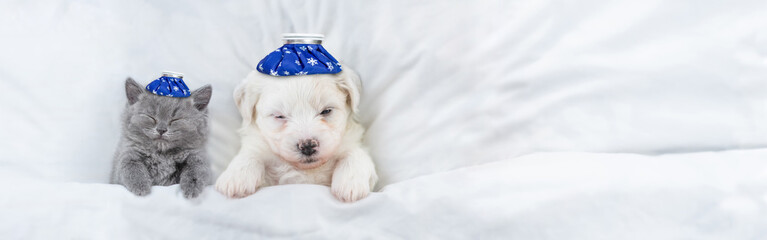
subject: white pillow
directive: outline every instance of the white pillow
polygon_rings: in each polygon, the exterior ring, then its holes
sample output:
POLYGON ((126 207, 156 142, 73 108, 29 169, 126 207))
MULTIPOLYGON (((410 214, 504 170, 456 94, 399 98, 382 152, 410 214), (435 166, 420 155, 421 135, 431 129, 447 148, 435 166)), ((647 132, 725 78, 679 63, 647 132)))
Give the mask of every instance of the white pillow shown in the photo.
POLYGON ((764 3, 738 4, 636 2, 590 1, 575 3, 552 3, 536 1, 420 2, 402 1, 375 2, 307 2, 303 6, 281 2, 266 4, 196 2, 181 5, 132 1, 117 2, 47 1, 0 3, 1 40, 0 49, 0 120, 2 164, 52 180, 106 182, 119 133, 119 117, 125 102, 122 82, 129 75, 145 85, 166 69, 185 73, 185 82, 193 89, 209 83, 214 87, 210 110, 212 132, 208 147, 217 171, 222 170, 240 146, 236 131, 240 120, 231 97, 233 88, 265 54, 281 45, 279 37, 282 32, 313 32, 326 34, 325 47, 337 58, 360 73, 364 86, 360 117, 369 128, 366 138, 384 185, 427 174, 542 151, 630 152, 648 154, 767 147, 767 37, 760 29, 767 29, 764 3))

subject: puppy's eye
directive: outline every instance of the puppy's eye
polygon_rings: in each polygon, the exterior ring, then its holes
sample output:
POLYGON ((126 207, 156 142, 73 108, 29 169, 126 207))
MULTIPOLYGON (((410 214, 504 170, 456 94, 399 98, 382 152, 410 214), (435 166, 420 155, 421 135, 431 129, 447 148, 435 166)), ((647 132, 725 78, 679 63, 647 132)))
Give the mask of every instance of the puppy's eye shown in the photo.
POLYGON ((287 118, 283 115, 275 115, 274 118, 276 119, 280 119, 281 120, 287 118))
POLYGON ((328 108, 324 110, 319 114, 323 115, 327 115, 331 113, 332 112, 332 108, 328 108))

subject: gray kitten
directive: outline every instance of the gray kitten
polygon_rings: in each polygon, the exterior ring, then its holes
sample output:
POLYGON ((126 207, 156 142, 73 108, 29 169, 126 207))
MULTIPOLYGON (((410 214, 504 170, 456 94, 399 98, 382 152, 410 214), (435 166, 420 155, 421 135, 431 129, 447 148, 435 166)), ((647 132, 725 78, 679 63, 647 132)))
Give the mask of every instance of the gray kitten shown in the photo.
POLYGON ((124 84, 128 101, 122 119, 122 135, 114 159, 110 182, 123 185, 134 194, 141 196, 149 194, 153 185, 166 186, 179 183, 185 198, 196 198, 210 181, 210 165, 204 146, 208 135, 207 108, 213 90, 209 84, 192 92, 190 97, 178 98, 154 95, 142 87, 129 77, 124 84))

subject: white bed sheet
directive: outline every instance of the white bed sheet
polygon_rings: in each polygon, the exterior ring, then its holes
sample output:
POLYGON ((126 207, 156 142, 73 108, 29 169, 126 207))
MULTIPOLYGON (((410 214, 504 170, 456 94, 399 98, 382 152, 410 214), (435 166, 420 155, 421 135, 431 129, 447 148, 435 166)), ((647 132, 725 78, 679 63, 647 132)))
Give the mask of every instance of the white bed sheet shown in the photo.
POLYGON ((303 1, 227 2, 189 1, 182 4, 171 1, 3 1, 0 11, 0 76, 3 143, 0 147, 4 163, 18 165, 42 178, 105 183, 119 132, 118 118, 124 103, 123 80, 129 75, 146 84, 164 70, 183 71, 192 89, 210 83, 214 89, 210 109, 212 132, 209 148, 219 172, 237 151, 239 142, 235 131, 240 121, 231 98, 232 89, 266 53, 279 46, 282 32, 317 32, 326 34, 326 47, 339 59, 360 72, 365 88, 361 106, 363 122, 369 127, 367 138, 385 185, 426 174, 542 151, 580 151, 656 153, 767 147, 767 39, 766 2, 684 1, 669 3, 662 1, 590 1, 496 1, 475 2, 446 1, 424 2, 398 1, 303 1))
MULTIPOLYGON (((265 188, 248 198, 236 200, 227 199, 210 188, 196 201, 184 200, 178 186, 152 188, 150 196, 138 198, 116 185, 92 183, 54 183, 19 176, 15 182, 2 181, 4 193, 0 199, 0 236, 6 239, 128 239, 155 238, 178 239, 252 239, 256 238, 329 239, 752 239, 766 239, 767 232, 767 149, 647 156, 632 154, 556 153, 535 154, 416 178, 390 185, 355 204, 340 203, 332 197, 327 187, 315 185, 287 185, 265 188)), ((15 173, 4 170, 0 174, 6 177, 15 173)))
POLYGON ((518 236, 524 239, 567 237, 593 239, 602 234, 611 238, 651 237, 717 239, 721 237, 764 239, 764 150, 767 144, 767 1, 575 1, 277 1, 29 1, 0 1, 0 180, 2 184, 0 236, 67 237, 145 236, 192 237, 267 235, 337 236, 379 233, 383 236, 518 236), (326 34, 325 46, 334 56, 360 73, 364 86, 360 117, 369 130, 365 139, 377 164, 383 191, 356 205, 337 204, 323 187, 298 185, 268 188, 244 200, 226 201, 210 189, 199 202, 181 199, 176 187, 157 187, 149 198, 136 198, 118 186, 105 185, 119 133, 119 115, 124 104, 123 81, 128 75, 146 84, 165 70, 182 71, 190 88, 213 84, 210 112, 212 133, 208 148, 218 173, 237 152, 239 116, 231 99, 231 91, 264 55, 279 46, 282 32, 313 32, 326 34), (170 235, 167 226, 184 232, 170 235), (604 152, 613 154, 593 155, 576 152, 604 152))

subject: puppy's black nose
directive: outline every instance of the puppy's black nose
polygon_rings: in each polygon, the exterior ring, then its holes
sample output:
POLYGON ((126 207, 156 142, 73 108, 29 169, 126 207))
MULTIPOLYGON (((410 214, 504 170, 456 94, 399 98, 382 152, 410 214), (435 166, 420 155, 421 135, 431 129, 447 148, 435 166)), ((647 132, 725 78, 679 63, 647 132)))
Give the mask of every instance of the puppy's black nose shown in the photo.
POLYGON ((157 131, 159 135, 163 135, 166 131, 167 133, 167 129, 163 128, 159 128, 155 130, 157 131))
POLYGON ((302 154, 306 156, 310 156, 316 153, 316 148, 318 147, 319 143, 317 140, 313 139, 304 139, 306 140, 301 140, 297 145, 298 149, 302 154))

